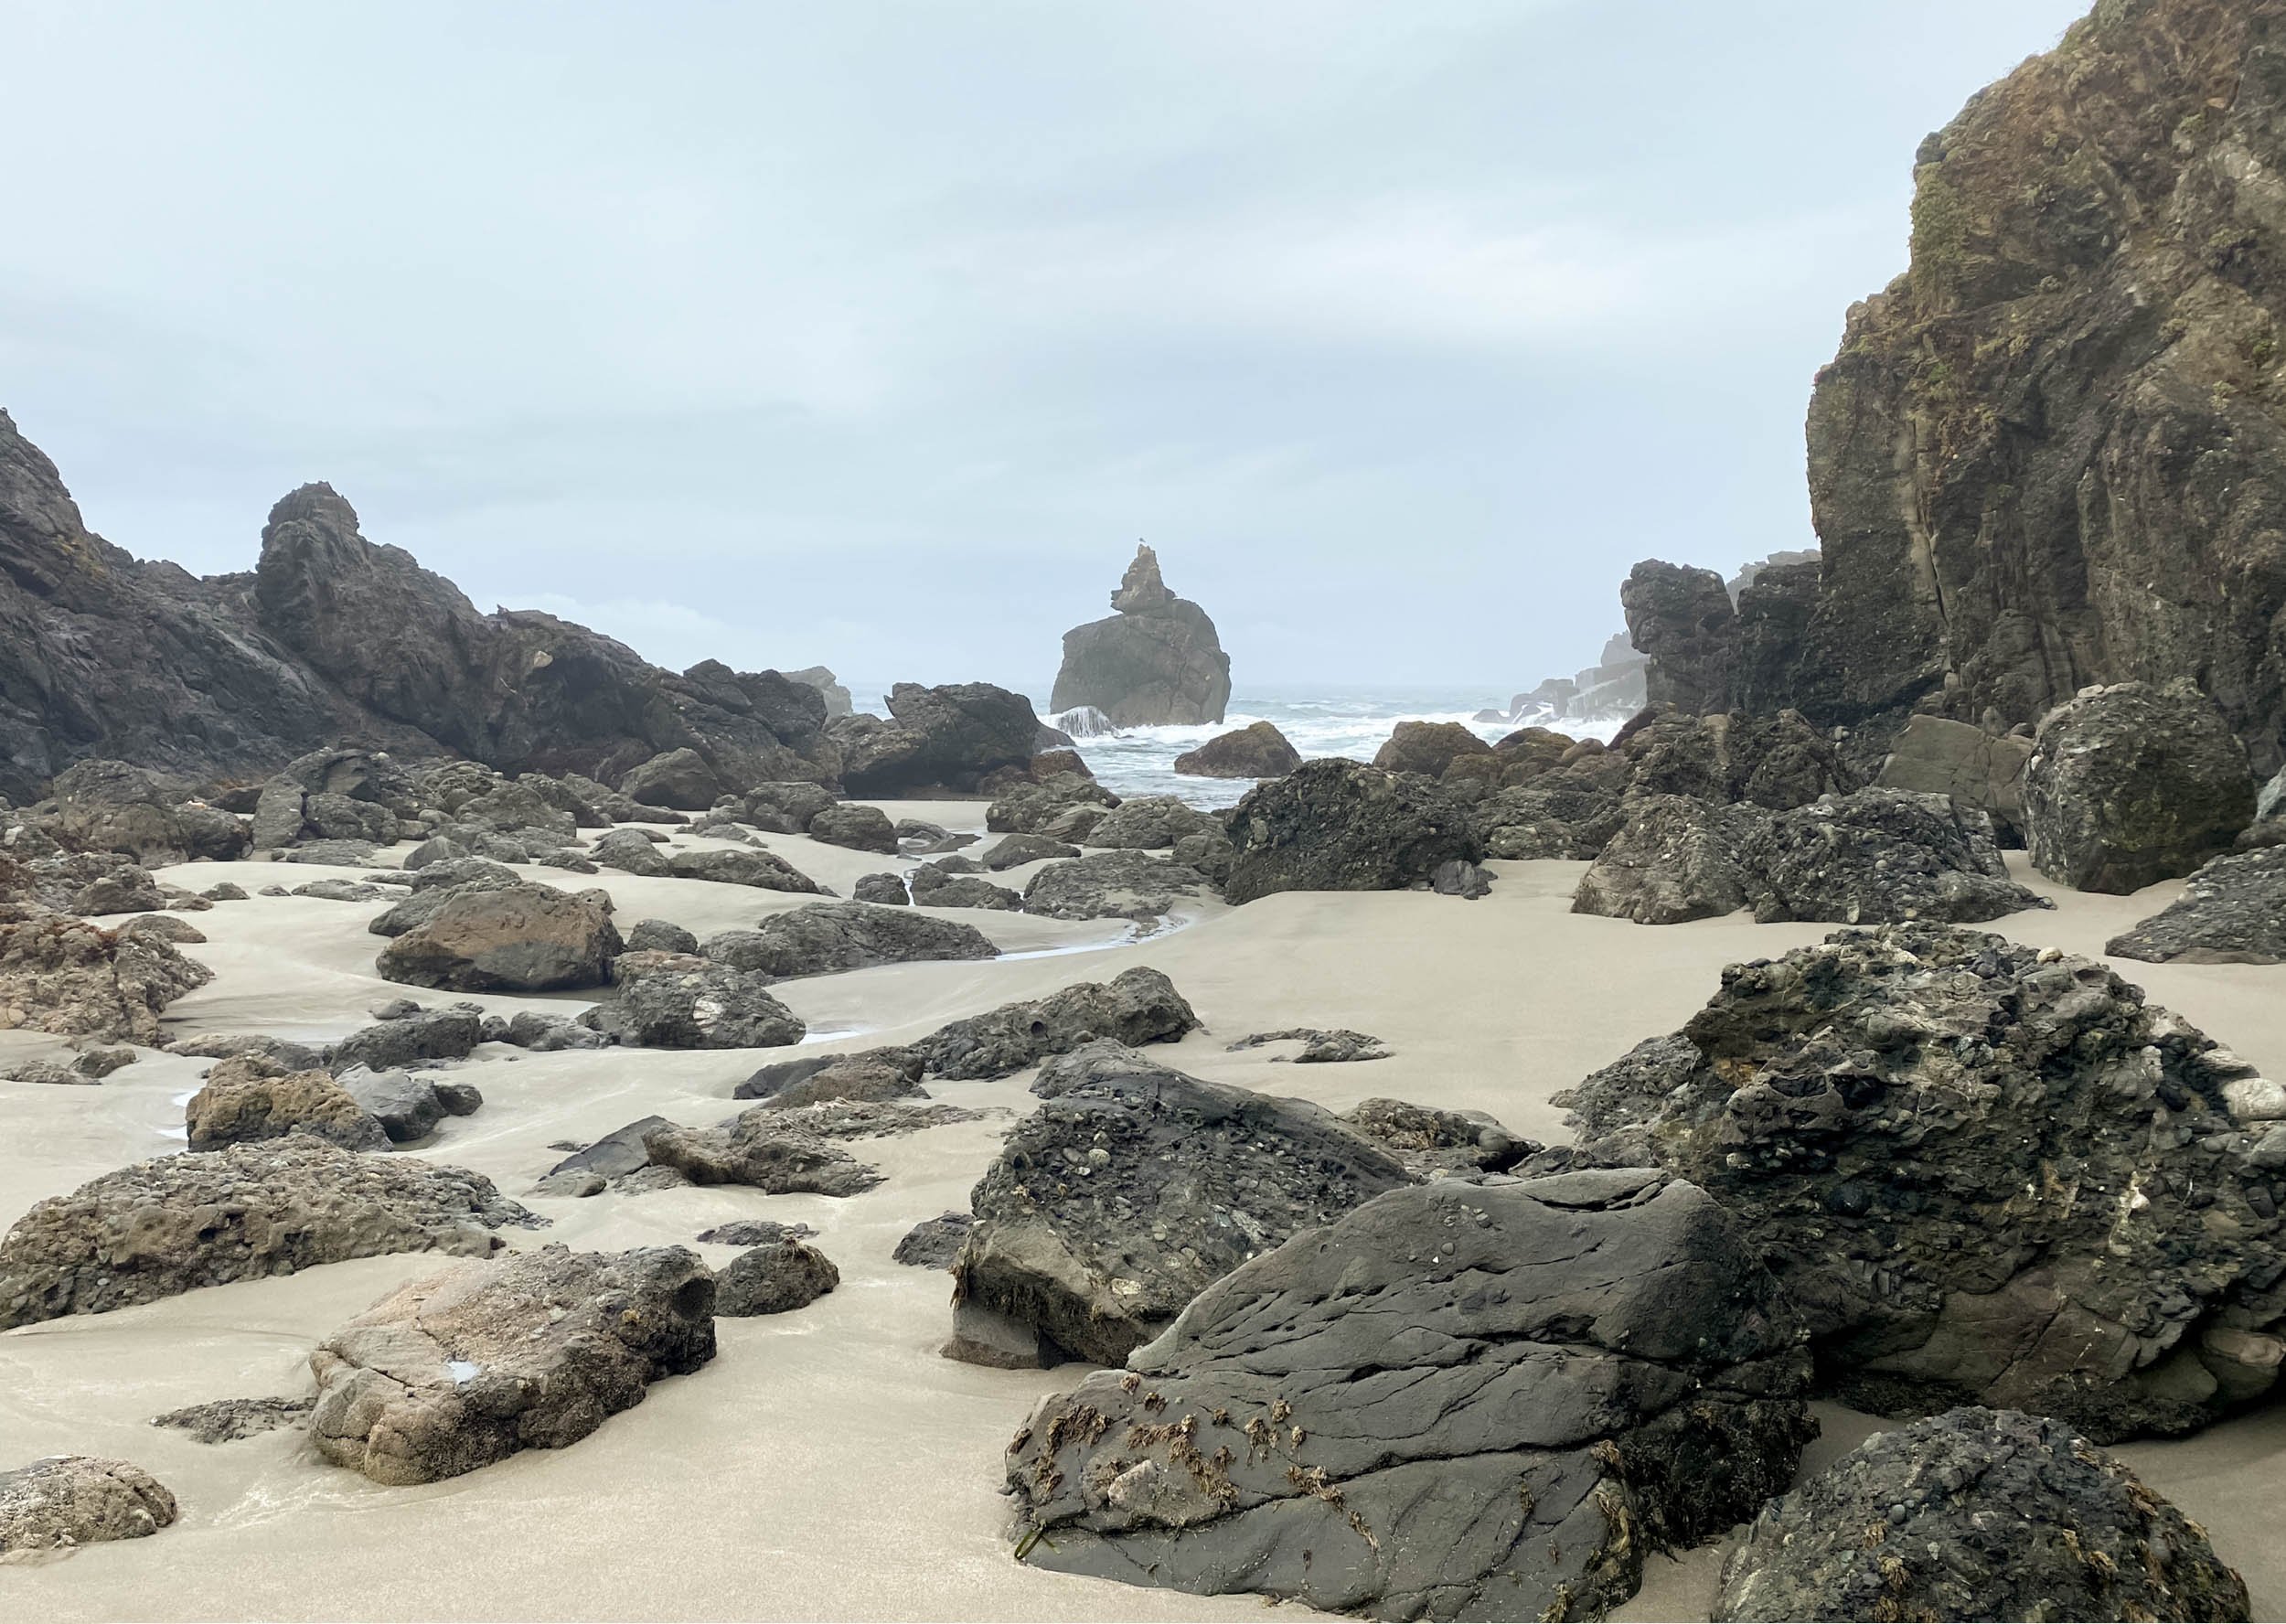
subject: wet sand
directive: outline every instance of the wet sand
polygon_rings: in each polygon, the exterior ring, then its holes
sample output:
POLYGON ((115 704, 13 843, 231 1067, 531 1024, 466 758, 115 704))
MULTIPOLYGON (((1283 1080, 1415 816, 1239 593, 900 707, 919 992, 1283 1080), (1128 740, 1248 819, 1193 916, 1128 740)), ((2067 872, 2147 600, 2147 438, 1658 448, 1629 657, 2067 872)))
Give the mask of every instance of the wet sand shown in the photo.
MULTIPOLYGON (((527 1052, 489 1045, 455 1075, 482 1088, 486 1105, 411 1153, 482 1171, 554 1224, 508 1235, 515 1246, 690 1244, 702 1228, 742 1216, 809 1223, 843 1276, 839 1290, 795 1315, 719 1321, 720 1355, 564 1451, 531 1451, 446 1483, 391 1490, 320 1462, 296 1432, 209 1448, 146 1424, 155 1413, 215 1398, 306 1392, 308 1350, 387 1289, 441 1266, 425 1255, 360 1260, 0 1335, 0 1469, 59 1452, 121 1456, 151 1469, 180 1500, 182 1521, 153 1539, 108 1544, 0 1573, 0 1619, 1238 1619, 1261 1617, 1263 1601, 1133 1588, 1019 1567, 1001 1537, 1000 1451, 1036 1399, 1078 1373, 988 1372, 936 1356, 949 1323, 946 1277, 891 1263, 893 1244, 914 1223, 966 1202, 1011 1117, 1032 1106, 1024 1083, 931 1083, 936 1098, 988 1110, 984 1118, 858 1148, 890 1175, 881 1189, 848 1201, 715 1187, 573 1200, 527 1197, 562 1139, 587 1140, 650 1112, 695 1125, 729 1114, 734 1084, 786 1051, 527 1052)), ((1567 913, 1578 863, 1493 863, 1501 882, 1476 903, 1421 892, 1278 895, 1235 911, 1204 901, 1164 934, 1134 943, 1124 925, 955 910, 1013 956, 995 962, 890 967, 776 988, 812 1025, 814 1048, 908 1040, 963 1015, 1144 963, 1170 974, 1208 1027, 1159 1056, 1198 1075, 1346 1107, 1376 1094, 1488 1112, 1534 1138, 1565 1137, 1548 1096, 1646 1037, 1672 1030, 1714 991, 1721 966, 1821 939, 1830 927, 1719 920, 1657 929, 1567 913), (1349 1026, 1386 1039, 1394 1057, 1365 1064, 1296 1066, 1223 1045, 1252 1031, 1297 1025, 1349 1026)), ((170 1036, 220 1030, 329 1041, 368 1022, 368 1007, 408 990, 375 978, 369 919, 390 903, 257 897, 188 916, 210 941, 186 948, 219 974, 167 1011, 170 1036)), ((0 1083, 0 1223, 105 1170, 181 1145, 181 1103, 208 1063, 149 1052, 95 1089, 0 1083)), ((2276 1408, 2184 1441, 2131 1445, 2120 1451, 2200 1523, 2250 1584, 2257 1618, 2286 1616, 2286 1559, 2271 1532, 2286 1465, 2286 1411, 2276 1408)), ((2286 967, 2121 965, 2128 978, 2274 1074, 2286 1074, 2286 967)), ((529 870, 546 883, 610 890, 622 924, 661 916, 705 935, 813 899, 703 882, 529 870)), ((2022 870, 2058 907, 1993 926, 2025 942, 2088 953, 2175 895, 2176 883, 2122 899, 2061 893, 2022 870)), ((1704 1618, 1722 1550, 1653 1558, 1628 1619, 1704 1618)), ((844 895, 857 875, 902 864, 787 836, 766 845, 844 895)), ((198 863, 167 874, 176 883, 297 884, 342 871, 300 865, 198 863)), ((1828 1405, 1813 1469, 1882 1424, 1828 1405)), ((957 828, 981 828, 977 804, 882 805, 957 828)), ((0 1033, 0 1063, 60 1051, 57 1040, 0 1033)), ((590 1001, 479 997, 493 1010, 590 1001)))

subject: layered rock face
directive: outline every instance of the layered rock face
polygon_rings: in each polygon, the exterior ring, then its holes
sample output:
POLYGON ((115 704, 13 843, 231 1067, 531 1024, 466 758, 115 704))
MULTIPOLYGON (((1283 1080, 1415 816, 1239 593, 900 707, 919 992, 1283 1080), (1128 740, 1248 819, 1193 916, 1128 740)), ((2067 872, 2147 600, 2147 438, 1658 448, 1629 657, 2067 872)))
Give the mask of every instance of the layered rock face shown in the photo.
POLYGON ((1843 722, 1915 704, 1961 720, 2027 723, 2088 684, 2192 676, 2219 704, 2265 774, 2280 766, 2286 712, 2286 647, 2275 630, 2286 604, 2286 442, 2278 323, 2286 307, 2286 37, 2280 0, 2107 0, 2060 43, 1982 93, 1917 153, 1910 271, 1851 312, 1840 355, 1820 374, 1808 421, 1811 495, 1824 568, 1790 699, 1818 720, 1843 722))
POLYGON ((1064 657, 1053 689, 1050 709, 1059 712, 1081 707, 1094 707, 1117 726, 1198 725, 1223 721, 1230 692, 1229 660, 1220 646, 1212 621, 1198 604, 1174 595, 1164 584, 1154 550, 1141 544, 1112 601, 1116 615, 1074 628, 1064 636, 1064 657))

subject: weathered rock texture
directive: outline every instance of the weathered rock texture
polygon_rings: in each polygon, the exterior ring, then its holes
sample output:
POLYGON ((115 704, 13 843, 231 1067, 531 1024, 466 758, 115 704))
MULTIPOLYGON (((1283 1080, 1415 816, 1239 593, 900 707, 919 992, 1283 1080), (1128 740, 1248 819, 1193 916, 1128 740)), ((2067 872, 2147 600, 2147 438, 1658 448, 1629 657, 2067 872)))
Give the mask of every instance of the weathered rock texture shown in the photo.
POLYGON ((977 683, 932 687, 898 682, 886 698, 890 720, 860 715, 835 719, 828 729, 829 741, 839 750, 841 781, 851 796, 887 797, 915 794, 977 793, 995 773, 1029 767, 1041 726, 1028 699, 989 684, 977 683))
POLYGON ((528 1448, 564 1448, 588 1436, 610 1416, 640 1403, 650 1382, 696 1370, 714 1355, 715 1280, 696 1255, 679 1246, 591 1255, 552 1246, 469 1265, 405 1286, 350 1321, 312 1352, 319 1398, 309 1421, 311 1440, 324 1458, 386 1484, 422 1483, 460 1475, 528 1448))
POLYGON ((1049 1063, 1032 1088, 1046 1103, 1020 1123, 971 1197, 977 1223, 955 1265, 956 1357, 986 1338, 964 1335, 964 1322, 983 1315, 1026 1325, 1052 1350, 1111 1365, 1156 1335, 1209 1283, 1301 1229, 1329 1222, 1373 1196, 1410 1181, 1411 1174, 1393 1155, 1314 1104, 1192 1079, 1116 1043, 1099 1043, 1049 1063))
POLYGON ((80 1456, 49 1458, 0 1475, 0 1559, 42 1551, 69 1551, 90 1544, 148 1536, 173 1523, 178 1515, 175 1496, 147 1472, 126 1461, 80 1456))
POLYGON ((2181 897, 2159 914, 2106 943, 2107 955, 2151 962, 2276 964, 2286 961, 2286 846, 2273 846, 2218 857, 2194 874, 2181 897))
POLYGON ((718 953, 715 939, 707 943, 708 956, 722 958, 739 967, 780 978, 828 974, 886 964, 924 960, 980 960, 998 956, 998 948, 972 925, 860 902, 814 903, 765 918, 753 931, 738 933, 735 946, 718 953))
POLYGON ((1227 819, 1235 851, 1223 893, 1234 905, 1287 890, 1346 891, 1400 889, 1426 882, 1443 861, 1475 861, 1486 854, 1465 805, 1433 784, 1337 758, 1309 762, 1287 775, 1258 785, 1239 802, 1227 819))
POLYGON ((2079 890, 2122 893, 2189 872, 2229 846, 2256 813, 2256 787, 2246 752, 2213 703, 2185 681, 2156 687, 2131 682, 2085 693, 2047 715, 2040 725, 2024 779, 2026 843, 2033 864, 2044 874, 2079 890))
POLYGON ((830 1293, 839 1284, 839 1271, 824 1254, 800 1241, 790 1239, 751 1248, 733 1259, 717 1277, 716 1314, 726 1317, 753 1317, 794 1311, 830 1293))
POLYGON ((1381 1618, 1596 1619, 1635 1592, 1647 1552, 1691 1545, 1728 1527, 1787 1482, 1813 1426, 1802 1399, 1809 1377, 1796 1323, 1723 1212, 1691 1185, 1641 1170, 1477 1185, 1449 1181, 1393 1191, 1255 1260, 1206 1288, 1163 1337, 1037 1408, 1009 1450, 1007 1470, 1025 1559, 1037 1565, 1203 1593, 1255 1592, 1381 1618))
POLYGON ((766 989, 771 978, 686 955, 648 952, 622 954, 614 963, 615 995, 582 1018, 587 1024, 628 1044, 673 1049, 720 1049, 788 1045, 802 1041, 806 1024, 766 989))
POLYGON ((1141 544, 1112 600, 1116 614, 1066 632, 1063 662, 1052 690, 1051 710, 1059 712, 1084 705, 1100 710, 1116 726, 1200 725, 1223 721, 1230 692, 1229 658, 1222 650, 1212 620, 1198 604, 1174 595, 1164 584, 1154 550, 1141 544))
POLYGON ((2250 1616, 2245 1583, 2216 1556, 2203 1531, 2145 1486, 2130 1469, 2054 1419, 1970 1406, 1875 1436, 1815 1479, 1769 1503, 1726 1561, 1711 1616, 1716 1620, 2077 1619, 2242 1621, 2250 1616))
POLYGON ((35 1205, 0 1240, 0 1330, 76 1313, 103 1312, 211 1285, 291 1272, 315 1265, 396 1252, 438 1251, 483 1256, 502 1245, 494 1229, 534 1220, 480 1175, 410 1158, 363 1156, 302 1136, 209 1152, 170 1155, 120 1170, 35 1205))
POLYGON ((1672 704, 1687 715, 1729 710, 1734 700, 1733 668, 1736 642, 1734 604, 1721 576, 1712 570, 1647 561, 1636 565, 1621 586, 1620 596, 1630 643, 1646 657, 1646 698, 1650 704, 1672 704))
POLYGON ((1853 1403, 1887 1415, 1919 1415, 1971 1401, 2056 1415, 2101 1438, 2187 1431, 2269 1390, 2286 1346, 2286 1223, 2280 1219, 2286 1093, 2097 964, 1957 927, 1904 925, 1837 933, 1821 945, 1725 971, 1721 991, 1674 1037, 1650 1040, 1564 1095, 1590 1160, 1650 1159, 1698 1182, 1733 1214, 1808 1315, 1826 1379, 1853 1403))
POLYGON ((1875 781, 1878 787, 1950 796, 1962 807, 1984 811, 2022 842, 2024 819, 2024 774, 2034 746, 2028 735, 1992 733, 1978 726, 1927 714, 1912 715, 1894 741, 1875 781))
POLYGON ((411 985, 462 990, 531 991, 595 987, 604 983, 622 944, 604 904, 539 884, 455 889, 429 922, 397 937, 377 957, 377 972, 385 978, 411 985))
POLYGON ((164 940, 140 932, 113 933, 85 919, 0 907, 0 1027, 155 1045, 159 1040, 159 1016, 170 1001, 212 980, 212 972, 164 940))
POLYGON ((1267 721, 1261 721, 1220 735, 1175 759, 1174 769, 1178 774, 1217 778, 1266 778, 1282 775, 1300 764, 1302 757, 1278 728, 1267 721))
POLYGON ((1133 967, 1106 983, 1076 983, 1039 999, 1014 1003, 946 1025, 917 1044, 932 1072, 947 1078, 970 1080, 1001 1077, 1103 1039, 1128 1047, 1178 1040, 1200 1025, 1196 1014, 1164 973, 1147 967, 1133 967))

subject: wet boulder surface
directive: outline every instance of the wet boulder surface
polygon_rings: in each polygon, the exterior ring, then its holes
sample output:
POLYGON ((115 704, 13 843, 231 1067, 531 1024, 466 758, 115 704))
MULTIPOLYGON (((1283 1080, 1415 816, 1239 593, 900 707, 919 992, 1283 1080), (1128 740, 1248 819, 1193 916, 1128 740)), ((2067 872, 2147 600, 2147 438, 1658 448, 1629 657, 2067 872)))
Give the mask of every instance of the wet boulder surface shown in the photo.
POLYGON ((723 1317, 756 1317, 795 1311, 832 1292, 841 1279, 837 1266, 821 1252, 797 1239, 790 1238, 749 1248, 732 1260, 717 1275, 716 1315, 723 1317))
POLYGON ((1205 1288, 1162 1337, 1037 1407, 1007 1452, 1018 1553, 1032 1565, 1208 1594, 1252 1592, 1378 1618, 1593 1618, 1634 1594, 1646 1553, 1692 1544, 1742 1520, 1788 1482, 1810 1437, 1808 1361, 1783 1295, 1721 1209, 1693 1186, 1650 1170, 1605 1170, 1529 1181, 1441 1181, 1394 1190, 1254 1259, 1205 1288))
POLYGON ((2055 1419, 1968 1406, 1875 1436, 1816 1478, 1768 1504, 1725 1562, 1711 1616, 1714 1620, 2070 1619, 2074 1619, 2245 1620, 2251 1615, 2242 1579, 2217 1558, 2202 1529, 2147 1488, 2129 1468, 2055 1419))
MULTIPOLYGON (((1199 896, 1205 877, 1187 865, 1136 849, 1106 850, 1043 866, 1033 874, 1021 895, 1021 910, 1033 914, 1073 921, 1111 918, 1153 921, 1174 910, 1181 901, 1199 896)), ((915 897, 926 905, 945 905, 945 888, 919 889, 916 881, 915 897)))
POLYGON ((73 1314, 104 1312, 208 1286, 287 1273, 315 1265, 391 1253, 433 1251, 482 1257, 502 1245, 497 1228, 540 1223, 481 1175, 410 1157, 364 1155, 297 1134, 280 1139, 163 1157, 114 1171, 32 1207, 0 1240, 0 1330, 73 1314))
POLYGON ((1179 775, 1219 778, 1267 778, 1282 775, 1302 764, 1300 754, 1277 727, 1268 721, 1258 721, 1246 727, 1220 734, 1177 758, 1172 766, 1179 775))
POLYGON ((1915 924, 1842 932, 1779 958, 1729 967, 1718 994, 1674 1036, 1647 1042, 1564 1095, 1585 1161, 1655 1162, 1704 1186, 1789 1287, 1816 1339, 1822 1382, 1858 1408, 1909 1417, 1971 1402, 2052 1414, 2099 1439, 2192 1430, 2263 1394, 2275 1384, 2286 1330, 2285 1092, 2099 964, 1964 928, 1915 924))
POLYGON ((1202 1288, 1242 1262, 1413 1178, 1395 1156, 1313 1104, 1192 1079, 1116 1043, 1098 1043, 1049 1063, 1031 1088, 1045 1103, 1019 1124, 971 1196, 977 1223, 956 1263, 956 1352, 1008 1344, 988 1321, 1012 1321, 1036 1334, 1047 1350, 1114 1364, 1160 1330, 1202 1288))
POLYGON ((385 1485, 431 1482, 471 1471, 525 1448, 564 1448, 589 1436, 610 1416, 640 1403, 650 1382, 698 1369, 714 1355, 715 1279, 695 1254, 678 1245, 614 1254, 578 1253, 554 1245, 462 1266, 405 1286, 349 1321, 310 1356, 319 1394, 308 1427, 319 1454, 385 1485))

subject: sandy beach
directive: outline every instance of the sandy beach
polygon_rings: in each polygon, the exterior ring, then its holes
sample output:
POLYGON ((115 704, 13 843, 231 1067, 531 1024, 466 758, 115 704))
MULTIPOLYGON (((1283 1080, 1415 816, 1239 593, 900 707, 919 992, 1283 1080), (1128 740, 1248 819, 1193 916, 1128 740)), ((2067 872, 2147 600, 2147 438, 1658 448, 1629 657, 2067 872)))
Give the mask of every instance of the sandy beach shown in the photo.
MULTIPOLYGON (((930 1093, 986 1116, 860 1148, 888 1181, 849 1201, 704 1187, 569 1201, 525 1195, 561 1151, 651 1112, 699 1125, 730 1113, 732 1087, 780 1051, 527 1052, 490 1044, 454 1074, 481 1087, 486 1104, 413 1152, 485 1173, 553 1224, 508 1234, 511 1245, 609 1249, 678 1243, 740 1216, 808 1223, 841 1272, 841 1288, 796 1314, 720 1321, 721 1354, 566 1450, 531 1451, 443 1483, 393 1490, 323 1463, 294 1430, 211 1448, 147 1424, 156 1413, 205 1400, 307 1392, 309 1349, 385 1291, 441 1266, 433 1255, 381 1256, 0 1335, 0 1463, 77 1452, 137 1461, 176 1493, 182 1520, 161 1534, 16 1567, 0 1584, 0 1616, 30 1619, 766 1618, 1235 1619, 1260 1616, 1258 1597, 1195 1598, 1020 1567, 1001 1537, 1000 1451, 1034 1402, 1080 1373, 982 1370, 937 1356, 949 1324, 946 1277, 892 1264, 890 1250, 913 1223, 966 1204, 1009 1122, 1031 1106, 1027 1074, 997 1084, 932 1082, 930 1093)), ((1714 991, 1721 967, 1819 940, 1830 927, 1726 919, 1654 928, 1567 912, 1581 863, 1497 862, 1491 896, 1473 903, 1418 892, 1279 894, 1236 910, 1210 900, 1139 942, 1123 925, 954 910, 1004 949, 999 961, 901 966, 786 983, 775 990, 810 1023, 812 1049, 912 1040, 952 1019, 1146 963, 1168 973, 1206 1024, 1156 1057, 1200 1076, 1345 1107, 1373 1095, 1488 1112, 1535 1139, 1566 1137, 1548 1097, 1643 1038, 1672 1030, 1714 991), (1224 1046, 1249 1032, 1294 1025, 1345 1026, 1378 1034, 1395 1052, 1373 1063, 1301 1067, 1224 1046)), ((208 942, 185 949, 219 974, 166 1012, 170 1037, 211 1031, 331 1041, 403 989, 376 977, 368 920, 388 904, 257 896, 191 916, 208 942)), ((0 1143, 0 1218, 182 1141, 182 1105, 208 1063, 150 1052, 93 1090, 0 1083, 13 1130, 0 1143)), ((2186 1440, 2130 1444, 2118 1452, 2211 1533, 2217 1552, 2246 1575, 2256 1618, 2286 1615, 2286 1561, 2271 1534, 2286 1418, 2277 1406, 2186 1440)), ((2286 1074, 2286 967, 2127 964, 2128 979, 2274 1075, 2286 1074)), ((621 924, 664 917, 706 935, 807 900, 725 884, 530 869, 529 879, 611 891, 621 924)), ((2168 902, 2180 881, 2120 898, 2058 890, 2012 856, 2012 872, 2058 904, 1992 927, 2027 943, 2086 954, 2168 902)), ((1720 1546, 1652 1562, 1627 1619, 1704 1618, 1720 1546)), ((839 892, 888 860, 791 836, 764 836, 766 845, 839 892)), ((347 870, 250 863, 195 864, 162 875, 178 883, 295 884, 347 870)), ((1815 1471, 1880 1424, 1828 1405, 1804 1471, 1815 1471)), ((931 802, 885 809, 981 831, 981 804, 931 802)), ((0 1035, 0 1060, 60 1051, 59 1040, 0 1035)), ((587 1002, 481 997, 487 1010, 587 1002)))

